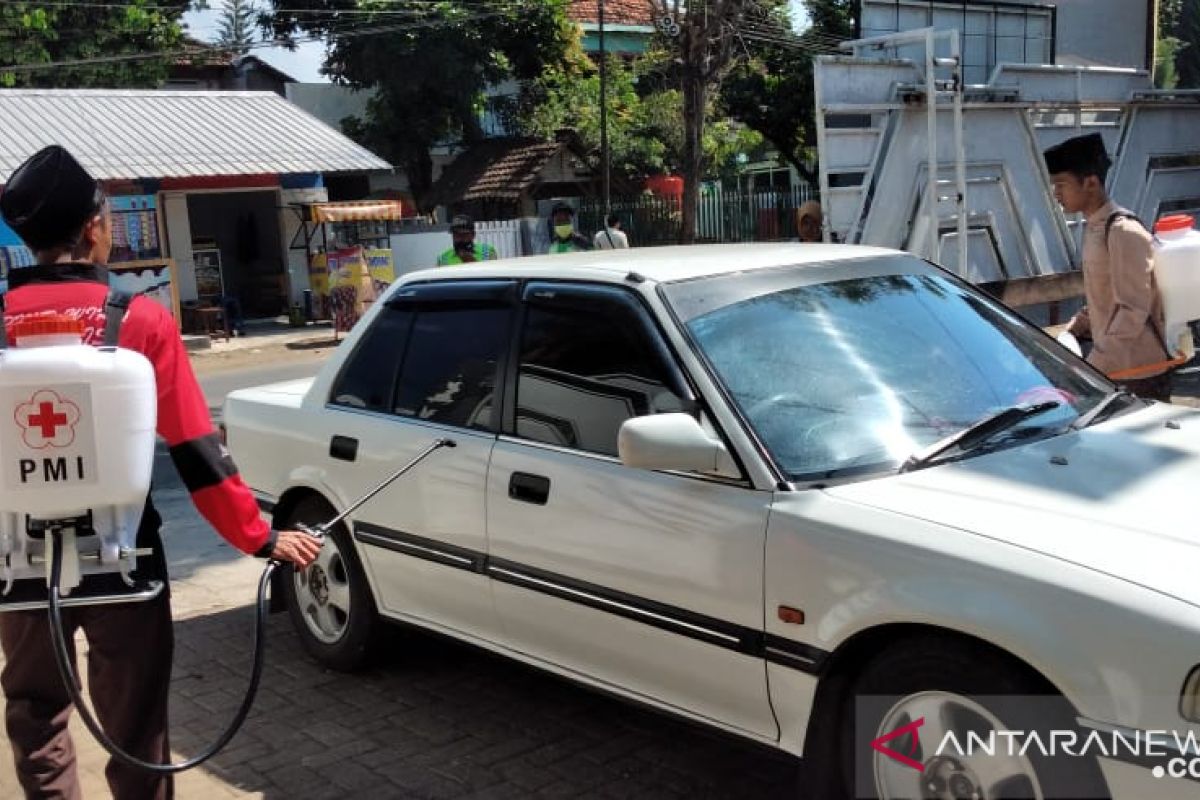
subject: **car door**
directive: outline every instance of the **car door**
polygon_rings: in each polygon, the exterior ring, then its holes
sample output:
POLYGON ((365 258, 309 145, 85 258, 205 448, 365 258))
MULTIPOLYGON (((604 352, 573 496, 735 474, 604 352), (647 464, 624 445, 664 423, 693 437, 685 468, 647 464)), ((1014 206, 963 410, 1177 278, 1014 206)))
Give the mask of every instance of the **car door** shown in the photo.
POLYGON ((494 450, 488 477, 489 572, 506 638, 512 647, 570 671, 753 734, 774 738, 777 729, 767 700, 764 663, 756 648, 763 626, 763 552, 770 496, 736 480, 630 469, 616 458, 619 426, 631 416, 693 409, 697 406, 670 350, 640 297, 620 286, 532 282, 523 289, 521 332, 515 348, 501 436, 494 450))
POLYGON ((434 282, 405 288, 394 294, 376 316, 333 383, 328 406, 335 434, 330 443, 328 468, 347 503, 361 496, 440 437, 452 439, 457 447, 439 450, 356 512, 352 531, 380 611, 386 615, 431 623, 456 631, 492 639, 497 624, 482 563, 486 552, 485 485, 487 464, 495 441, 499 414, 496 393, 512 326, 515 282, 493 281, 434 282))

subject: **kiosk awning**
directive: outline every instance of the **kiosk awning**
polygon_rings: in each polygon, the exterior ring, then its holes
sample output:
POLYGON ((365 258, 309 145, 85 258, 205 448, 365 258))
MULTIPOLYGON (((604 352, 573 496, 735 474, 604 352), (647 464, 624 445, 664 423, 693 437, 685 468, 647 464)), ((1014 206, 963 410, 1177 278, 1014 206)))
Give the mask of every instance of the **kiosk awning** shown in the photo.
POLYGON ((402 201, 382 201, 362 201, 316 204, 311 204, 311 221, 319 223, 334 222, 378 221, 399 220, 414 214, 407 213, 402 201))

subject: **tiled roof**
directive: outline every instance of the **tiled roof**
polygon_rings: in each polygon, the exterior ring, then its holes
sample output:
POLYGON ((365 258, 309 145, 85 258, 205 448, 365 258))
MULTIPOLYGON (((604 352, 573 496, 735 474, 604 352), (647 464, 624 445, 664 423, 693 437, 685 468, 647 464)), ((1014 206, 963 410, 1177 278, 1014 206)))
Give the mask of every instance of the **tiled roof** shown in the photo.
MULTIPOLYGON (((651 0, 605 0, 605 24, 652 26, 655 21, 655 3, 651 0)), ((571 19, 580 23, 596 23, 598 16, 597 0, 572 0, 568 9, 568 14, 571 19)))
POLYGON ((70 150, 94 177, 103 180, 150 178, 382 171, 392 168, 385 161, 276 94, 268 92, 0 89, 0 182, 26 159, 45 146, 58 143, 70 150))
POLYGON ((555 154, 565 145, 561 142, 526 138, 499 138, 485 140, 473 146, 447 166, 432 189, 431 199, 434 204, 444 204, 485 200, 514 201, 534 183, 538 173, 555 154))

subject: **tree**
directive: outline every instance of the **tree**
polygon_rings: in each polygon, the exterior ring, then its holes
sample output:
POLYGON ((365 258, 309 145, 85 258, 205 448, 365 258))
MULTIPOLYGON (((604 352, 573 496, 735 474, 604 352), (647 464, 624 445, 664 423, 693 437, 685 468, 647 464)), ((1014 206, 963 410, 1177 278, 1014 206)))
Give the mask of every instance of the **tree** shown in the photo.
POLYGON ((223 49, 229 51, 238 56, 245 55, 256 41, 257 12, 249 0, 226 0, 219 22, 218 37, 215 43, 223 49))
MULTIPOLYGON (((669 110, 663 113, 673 99, 660 93, 644 98, 637 92, 635 71, 619 57, 610 56, 607 61, 607 80, 608 131, 611 163, 615 173, 626 176, 636 176, 660 171, 667 167, 672 156, 664 133, 669 135, 669 110)), ((598 68, 585 58, 564 68, 554 65, 548 66, 540 77, 528 87, 521 98, 520 123, 524 131, 532 135, 552 138, 559 129, 571 128, 589 153, 598 153, 600 148, 600 83, 598 68)))
POLYGON ((804 0, 811 25, 801 36, 792 35, 781 5, 774 6, 743 38, 756 56, 738 64, 722 86, 721 103, 725 112, 759 133, 811 184, 816 184, 817 176, 810 166, 816 141, 815 102, 813 84, 813 59, 818 54, 832 51, 832 43, 853 38, 855 0, 804 0))
POLYGON ((681 241, 686 244, 694 242, 699 185, 705 166, 703 144, 705 123, 712 93, 732 64, 736 53, 737 38, 731 34, 747 15, 762 8, 767 0, 696 0, 684 4, 679 0, 651 0, 663 20, 668 20, 667 32, 675 41, 681 87, 684 137, 681 170, 684 183, 681 241))
POLYGON ((277 34, 287 36, 300 31, 329 38, 329 50, 323 70, 334 82, 373 93, 365 118, 352 118, 342 123, 348 135, 406 170, 412 191, 423 208, 432 182, 431 148, 448 141, 471 142, 482 138, 481 118, 485 89, 512 80, 520 82, 536 79, 547 65, 565 60, 576 30, 566 18, 566 0, 500 0, 484 3, 473 0, 397 0, 384 4, 353 0, 272 0, 275 9, 268 22, 277 34))
POLYGON ((1183 0, 1180 4, 1177 29, 1174 35, 1181 42, 1176 59, 1176 64, 1180 88, 1200 88, 1200 0, 1183 0))
POLYGON ((182 44, 183 34, 180 21, 187 5, 168 6, 157 0, 129 0, 120 4, 110 3, 95 5, 64 3, 51 5, 32 2, 0 2, 0 86, 11 87, 156 87, 166 76, 168 66, 182 44))
MULTIPOLYGON (((678 171, 683 155, 682 93, 659 74, 668 54, 656 50, 630 63, 612 54, 607 61, 608 85, 607 94, 610 155, 613 172, 633 180, 657 173, 678 171)), ((581 54, 566 67, 550 66, 527 89, 521 101, 520 125, 529 134, 549 137, 562 128, 572 128, 598 163, 600 146, 600 92, 598 66, 581 54)), ((705 162, 719 172, 736 166, 736 154, 759 145, 761 138, 739 125, 716 117, 716 110, 710 102, 702 145, 705 162)))

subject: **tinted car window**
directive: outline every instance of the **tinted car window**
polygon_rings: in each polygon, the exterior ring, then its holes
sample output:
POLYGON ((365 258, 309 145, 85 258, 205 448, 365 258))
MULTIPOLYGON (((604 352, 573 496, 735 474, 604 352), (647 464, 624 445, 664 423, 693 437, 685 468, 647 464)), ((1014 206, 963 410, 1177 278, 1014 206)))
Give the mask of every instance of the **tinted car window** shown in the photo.
POLYGON ((492 406, 500 357, 507 346, 510 309, 506 307, 474 307, 470 308, 428 308, 417 311, 399 378, 393 410, 396 414, 457 426, 490 428, 492 406))
POLYGON ((331 397, 332 402, 340 405, 377 411, 390 410, 397 372, 405 351, 410 329, 415 315, 412 311, 389 308, 383 310, 360 341, 336 380, 331 397))
POLYGON ((521 341, 516 406, 515 432, 523 438, 609 455, 617 455, 617 434, 622 423, 631 417, 685 408, 678 391, 669 388, 677 383, 663 357, 664 348, 651 327, 631 302, 602 293, 581 295, 576 303, 559 294, 554 304, 530 304, 521 341))
POLYGON ((1007 446, 1055 434, 1105 396, 1107 385, 1057 345, 1007 309, 951 277, 906 255, 824 266, 815 265, 712 278, 669 286, 665 293, 728 392, 784 471, 796 481, 892 470, 912 454, 1005 408, 1050 401, 1060 404, 995 438, 994 446, 1007 446))

